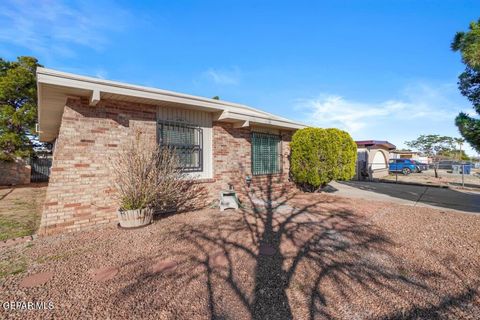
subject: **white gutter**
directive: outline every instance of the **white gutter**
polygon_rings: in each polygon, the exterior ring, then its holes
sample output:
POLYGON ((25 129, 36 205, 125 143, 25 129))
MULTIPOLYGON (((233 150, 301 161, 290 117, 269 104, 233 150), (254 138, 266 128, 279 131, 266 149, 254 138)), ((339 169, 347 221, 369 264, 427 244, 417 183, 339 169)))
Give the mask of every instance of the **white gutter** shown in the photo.
POLYGON ((92 92, 116 94, 147 99, 192 105, 205 108, 210 111, 230 111, 238 114, 253 115, 288 123, 300 127, 307 127, 303 124, 294 122, 267 112, 244 105, 220 100, 206 98, 154 88, 135 85, 118 82, 73 74, 40 67, 37 70, 37 80, 39 84, 41 83, 66 87, 88 90, 92 92))
POLYGON ((215 114, 214 119, 222 121, 233 122, 235 127, 246 127, 257 124, 288 129, 298 129, 307 127, 306 125, 259 110, 245 105, 201 97, 148 87, 134 85, 79 75, 43 68, 37 68, 37 87, 39 108, 38 119, 40 130, 40 139, 52 140, 58 132, 61 120, 61 113, 67 96, 79 96, 89 98, 89 104, 94 108, 102 98, 122 99, 135 98, 140 102, 157 105, 166 102, 174 103, 215 114), (50 91, 55 87, 55 95, 50 97, 50 91))
POLYGON ((286 128, 299 129, 307 127, 305 125, 296 123, 288 120, 278 119, 272 119, 271 117, 261 116, 253 116, 231 111, 224 111, 216 118, 219 120, 239 120, 247 122, 251 124, 252 123, 264 124, 286 128))

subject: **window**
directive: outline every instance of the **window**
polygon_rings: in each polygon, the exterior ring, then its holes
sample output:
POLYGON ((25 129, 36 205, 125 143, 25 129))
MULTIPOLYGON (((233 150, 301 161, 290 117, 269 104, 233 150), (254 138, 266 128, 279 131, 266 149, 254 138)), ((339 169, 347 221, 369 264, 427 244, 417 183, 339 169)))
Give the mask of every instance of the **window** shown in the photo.
POLYGON ((276 135, 256 132, 253 132, 252 135, 252 174, 256 175, 273 174, 280 173, 281 164, 280 153, 280 137, 276 135))
POLYGON ((203 133, 200 127, 192 125, 186 123, 165 121, 158 121, 158 137, 160 145, 172 148, 177 154, 183 170, 189 172, 196 172, 203 171, 203 133))

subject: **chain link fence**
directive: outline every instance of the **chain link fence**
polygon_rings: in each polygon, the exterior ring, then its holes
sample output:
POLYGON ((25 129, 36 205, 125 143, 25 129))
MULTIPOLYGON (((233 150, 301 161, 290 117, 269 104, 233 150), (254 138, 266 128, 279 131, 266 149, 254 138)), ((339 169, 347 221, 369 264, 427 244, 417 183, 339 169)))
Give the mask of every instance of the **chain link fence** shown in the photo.
POLYGON ((378 163, 361 160, 357 161, 357 168, 355 178, 356 180, 386 182, 391 182, 409 184, 417 184, 447 187, 455 187, 474 188, 480 190, 480 163, 465 162, 461 162, 450 160, 444 160, 434 163, 426 164, 410 159, 392 159, 387 163, 382 162, 378 163))

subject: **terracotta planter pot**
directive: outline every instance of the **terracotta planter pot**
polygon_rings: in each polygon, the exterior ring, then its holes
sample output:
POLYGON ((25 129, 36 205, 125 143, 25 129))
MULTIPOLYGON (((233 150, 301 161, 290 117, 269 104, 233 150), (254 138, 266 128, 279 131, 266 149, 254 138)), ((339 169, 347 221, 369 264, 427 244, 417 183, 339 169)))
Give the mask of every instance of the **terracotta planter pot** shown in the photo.
POLYGON ((126 228, 134 228, 144 226, 150 224, 152 221, 154 209, 152 208, 142 208, 144 209, 128 210, 118 210, 117 214, 119 221, 121 227, 126 228))

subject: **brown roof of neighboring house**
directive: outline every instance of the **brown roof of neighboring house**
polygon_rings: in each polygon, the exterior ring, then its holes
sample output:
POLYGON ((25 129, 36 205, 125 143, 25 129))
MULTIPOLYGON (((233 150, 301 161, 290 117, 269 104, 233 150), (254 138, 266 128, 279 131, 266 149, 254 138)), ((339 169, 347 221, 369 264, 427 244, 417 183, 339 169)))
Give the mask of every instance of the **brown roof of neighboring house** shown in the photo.
POLYGON ((418 154, 421 152, 416 151, 406 150, 393 150, 392 153, 403 154, 418 154))
POLYGON ((387 141, 375 140, 362 140, 360 141, 355 141, 358 147, 359 146, 366 147, 370 147, 374 146, 387 148, 388 150, 392 150, 396 149, 396 146, 391 143, 387 141))

